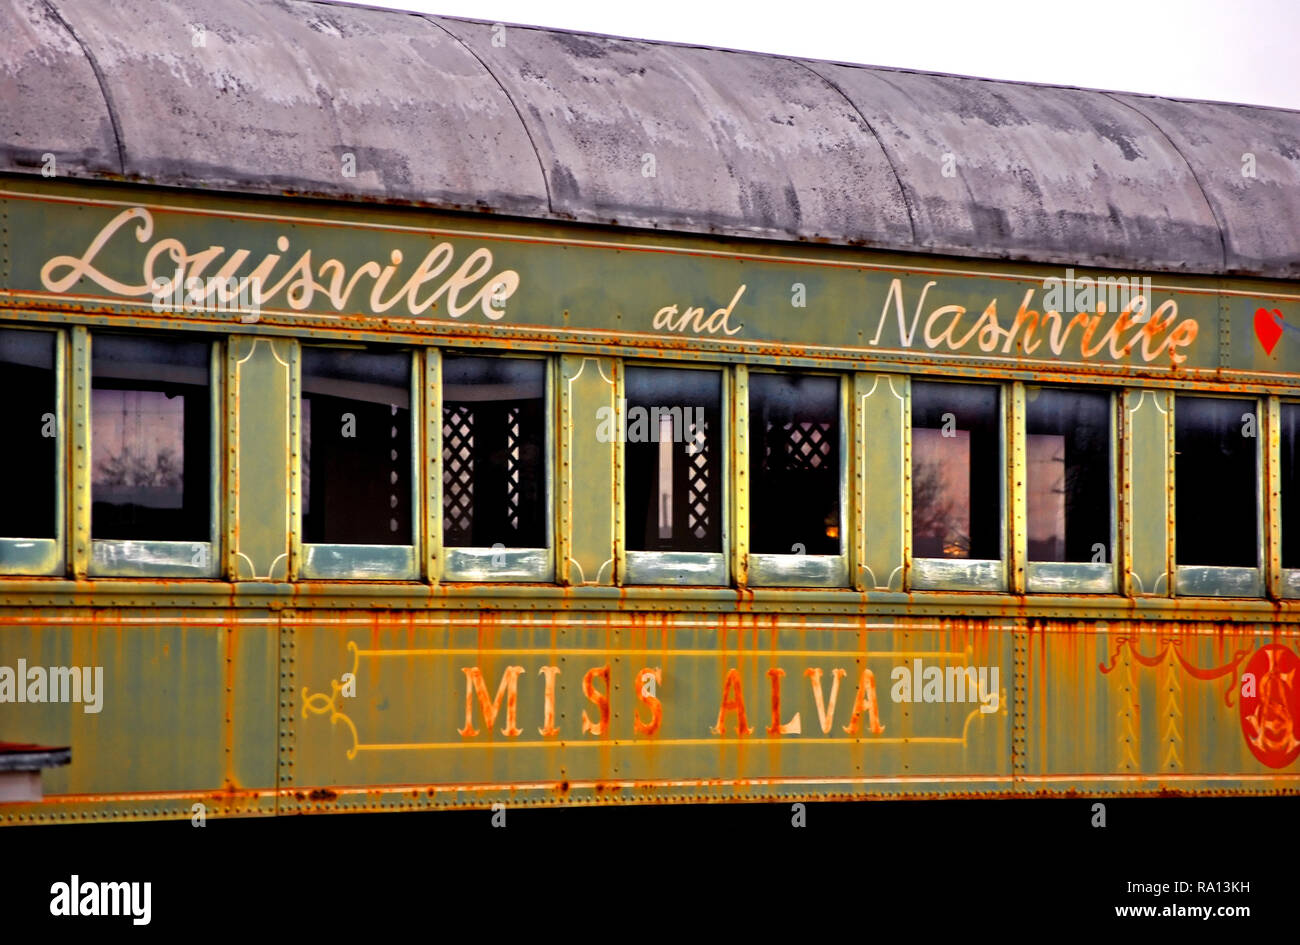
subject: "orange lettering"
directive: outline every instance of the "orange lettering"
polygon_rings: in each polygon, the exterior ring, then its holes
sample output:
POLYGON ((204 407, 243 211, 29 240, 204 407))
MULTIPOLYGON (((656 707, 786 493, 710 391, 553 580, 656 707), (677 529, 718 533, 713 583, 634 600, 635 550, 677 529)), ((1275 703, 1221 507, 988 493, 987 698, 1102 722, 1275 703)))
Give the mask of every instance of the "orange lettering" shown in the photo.
POLYGON ((555 678, 560 672, 560 667, 549 665, 540 668, 539 673, 545 677, 544 700, 544 716, 543 725, 538 732, 543 736, 552 736, 557 735, 559 731, 555 724, 555 678))
POLYGON ((720 709, 716 726, 710 729, 711 733, 718 735, 726 734, 725 723, 725 714, 734 710, 737 714, 738 730, 741 735, 752 735, 753 729, 747 725, 740 675, 738 669, 732 668, 727 673, 724 681, 722 703, 720 709))
POLYGON ((658 667, 641 669, 636 678, 637 698, 651 709, 651 720, 647 723, 642 722, 638 713, 634 712, 633 719, 634 729, 637 734, 652 735, 659 729, 662 718, 662 706, 660 700, 644 691, 645 683, 653 677, 656 686, 662 685, 663 679, 662 670, 658 667))
POLYGON ((797 711, 788 723, 781 723, 781 703, 780 680, 785 676, 785 671, 780 668, 771 668, 767 672, 771 685, 771 723, 767 728, 768 735, 801 734, 801 722, 800 715, 797 711))
POLYGON ((467 681, 465 726, 457 731, 464 737, 474 737, 480 733, 473 726, 473 702, 476 695, 488 729, 494 726, 504 696, 506 703, 506 724, 502 732, 509 737, 518 736, 523 731, 516 726, 517 698, 517 679, 525 671, 521 666, 506 666, 494 700, 489 701, 488 691, 480 667, 463 668, 467 681))
POLYGON ((838 693, 841 679, 847 674, 843 668, 837 668, 832 671, 833 682, 829 700, 829 707, 824 704, 821 680, 823 671, 819 668, 810 668, 805 670, 805 674, 811 681, 821 728, 823 734, 829 734, 831 730, 838 693))
POLYGON ((582 685, 584 694, 599 710, 599 722, 593 723, 589 718, 586 711, 582 711, 582 732, 600 736, 608 731, 610 713, 608 695, 610 684, 610 668, 607 663, 605 666, 588 670, 584 676, 582 685), (596 677, 604 681, 605 693, 596 692, 593 682, 596 677))
POLYGON ((860 730, 862 717, 865 712, 868 716, 871 734, 881 734, 885 730, 879 721, 874 675, 872 670, 863 668, 855 700, 854 710, 848 725, 844 726, 844 732, 855 736, 860 730))

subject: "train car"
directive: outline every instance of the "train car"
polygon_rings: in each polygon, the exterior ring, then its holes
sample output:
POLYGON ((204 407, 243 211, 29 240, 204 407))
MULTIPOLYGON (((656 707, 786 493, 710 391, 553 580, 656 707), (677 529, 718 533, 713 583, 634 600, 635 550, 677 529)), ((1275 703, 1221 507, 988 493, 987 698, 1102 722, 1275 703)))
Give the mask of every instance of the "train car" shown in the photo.
POLYGON ((0 4, 0 429, 0 740, 59 762, 0 801, 0 825, 559 805, 1087 795, 1295 794, 1300 786, 1300 464, 1300 116, 1290 111, 875 68, 311 2, 4 0, 0 4))

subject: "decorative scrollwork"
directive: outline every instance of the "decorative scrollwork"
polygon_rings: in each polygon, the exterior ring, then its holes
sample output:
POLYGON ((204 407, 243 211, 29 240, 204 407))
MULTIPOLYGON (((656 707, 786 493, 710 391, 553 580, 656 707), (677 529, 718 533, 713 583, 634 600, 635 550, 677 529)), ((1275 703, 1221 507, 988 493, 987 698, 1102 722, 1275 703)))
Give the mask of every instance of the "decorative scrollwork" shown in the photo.
MULTIPOLYGON (((349 760, 355 759, 359 744, 359 738, 355 724, 346 714, 339 711, 338 704, 344 684, 336 678, 330 682, 331 691, 328 695, 322 692, 309 694, 307 686, 302 688, 303 706, 303 717, 307 718, 309 714, 325 715, 328 711, 331 725, 342 720, 351 732, 353 739, 353 746, 346 752, 349 760)), ((355 642, 349 641, 346 648, 354 655, 351 676, 355 680, 359 665, 359 651, 355 642)))
POLYGON ((1183 639, 1165 636, 1160 639, 1161 648, 1154 656, 1146 656, 1139 651, 1134 638, 1123 636, 1117 639, 1109 664, 1101 663, 1098 667, 1103 674, 1108 674, 1115 669, 1121 651, 1126 647, 1137 662, 1148 667, 1156 667, 1166 660, 1172 649, 1172 654, 1191 677, 1204 681, 1212 680, 1230 674, 1229 683, 1224 695, 1225 705, 1233 706, 1232 694, 1235 689, 1239 663, 1253 651, 1249 649, 1236 650, 1230 661, 1218 667, 1202 668, 1191 663, 1184 657, 1182 649, 1183 639))

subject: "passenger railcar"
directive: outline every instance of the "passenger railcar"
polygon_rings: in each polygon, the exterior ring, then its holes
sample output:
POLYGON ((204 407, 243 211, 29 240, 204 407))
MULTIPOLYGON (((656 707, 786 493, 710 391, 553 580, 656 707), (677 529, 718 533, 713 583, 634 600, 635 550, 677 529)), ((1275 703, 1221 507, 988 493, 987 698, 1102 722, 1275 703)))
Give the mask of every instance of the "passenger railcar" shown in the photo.
POLYGON ((1296 793, 1300 775, 1297 604, 1300 592, 1300 117, 1282 110, 977 80, 312 3, 9 1, 0 2, 0 215, 0 427, 0 741, 70 749, 70 763, 43 773, 43 798, 0 803, 2 824, 508 805, 881 797, 1296 793))

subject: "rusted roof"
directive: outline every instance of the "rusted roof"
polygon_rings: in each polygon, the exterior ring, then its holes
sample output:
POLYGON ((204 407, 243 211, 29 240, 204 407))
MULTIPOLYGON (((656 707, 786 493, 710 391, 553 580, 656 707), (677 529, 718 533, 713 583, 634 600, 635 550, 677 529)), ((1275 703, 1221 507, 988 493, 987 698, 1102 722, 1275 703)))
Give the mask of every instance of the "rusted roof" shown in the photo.
POLYGON ((780 240, 809 240, 911 251, 1137 269, 1300 278, 1300 112, 940 75, 490 23, 297 0, 0 0, 0 171, 40 173, 45 153, 55 155, 59 175, 271 194, 289 193, 780 240), (344 176, 348 154, 355 158, 355 176, 344 176))

